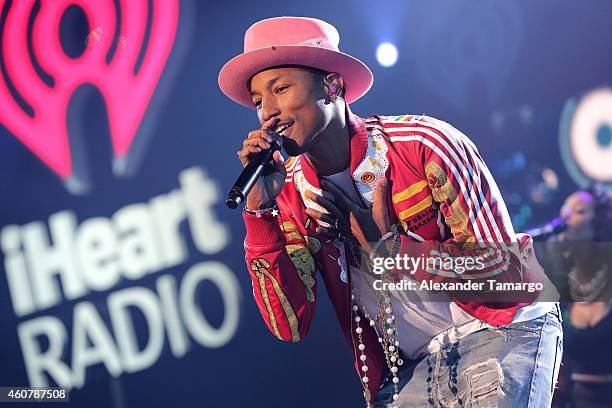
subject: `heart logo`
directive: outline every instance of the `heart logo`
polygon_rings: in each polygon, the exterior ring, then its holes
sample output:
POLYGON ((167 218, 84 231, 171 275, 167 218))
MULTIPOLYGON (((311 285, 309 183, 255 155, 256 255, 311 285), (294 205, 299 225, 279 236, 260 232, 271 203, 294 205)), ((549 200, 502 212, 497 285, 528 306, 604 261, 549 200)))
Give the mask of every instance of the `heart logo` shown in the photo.
POLYGON ((0 123, 59 176, 66 181, 74 175, 74 164, 72 159, 66 120, 69 101, 75 90, 82 85, 91 84, 97 87, 105 100, 114 154, 117 160, 125 159, 174 44, 179 14, 179 2, 174 0, 138 1, 104 1, 64 0, 42 1, 38 12, 33 11, 36 0, 23 0, 10 3, 0 0, 0 7, 5 23, 0 29, 1 46, 0 67, 0 123), (87 45, 84 52, 76 58, 70 57, 63 51, 59 36, 61 19, 66 9, 75 5, 83 10, 89 24, 89 35, 84 40, 87 45), (42 71, 48 79, 41 77, 42 71))

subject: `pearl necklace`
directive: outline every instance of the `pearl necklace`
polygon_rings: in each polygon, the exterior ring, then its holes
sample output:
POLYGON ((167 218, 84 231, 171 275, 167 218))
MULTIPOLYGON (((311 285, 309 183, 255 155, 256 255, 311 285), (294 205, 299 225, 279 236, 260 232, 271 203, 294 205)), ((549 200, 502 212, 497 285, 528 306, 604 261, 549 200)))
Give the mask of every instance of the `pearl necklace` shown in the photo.
MULTIPOLYGON (((374 329, 378 337, 378 342, 382 345, 388 367, 392 375, 392 379, 394 390, 393 401, 399 400, 399 392, 398 385, 400 380, 397 374, 399 370, 398 366, 403 365, 403 361, 400 356, 396 317, 393 312, 392 303, 388 291, 381 291, 378 304, 379 308, 379 313, 373 318, 364 306, 357 304, 362 301, 359 292, 353 288, 351 297, 352 303, 353 318, 357 326, 355 330, 358 336, 359 343, 358 348, 361 354, 359 358, 363 363, 361 369, 363 373, 361 380, 366 401, 370 401, 371 395, 367 385, 369 381, 367 375, 368 367, 366 363, 367 358, 365 354, 365 345, 362 337, 363 329, 360 324, 362 319, 357 313, 360 309, 364 317, 369 321, 369 325, 374 329), (381 323, 383 330, 382 336, 378 332, 376 325, 377 320, 381 323)), ((397 406, 393 406, 390 408, 397 408, 397 406)))
MULTIPOLYGON (((385 290, 379 291, 378 303, 379 313, 373 318, 365 307, 361 304, 361 296, 353 285, 351 297, 351 317, 356 323, 355 331, 358 338, 358 349, 360 353, 359 359, 364 365, 360 368, 364 375, 360 377, 366 402, 366 407, 370 407, 371 394, 368 387, 369 379, 367 372, 369 368, 366 363, 367 359, 362 335, 361 318, 358 313, 359 309, 376 333, 383 350, 389 370, 392 375, 392 379, 394 390, 393 401, 397 401, 399 397, 399 390, 398 385, 400 380, 397 374, 399 370, 398 366, 403 365, 403 361, 400 357, 396 318, 393 312, 392 304, 389 292, 385 290), (380 322, 383 328, 382 337, 378 332, 376 321, 380 322)), ((344 242, 349 244, 355 266, 360 267, 361 248, 350 239, 345 239, 344 242)), ((393 240, 391 254, 399 253, 401 227, 394 225, 392 231, 393 240)), ((375 247, 390 237, 386 234, 375 247)), ((385 272, 381 275, 382 281, 389 275, 385 272)), ((391 408, 399 408, 394 404, 391 408)))

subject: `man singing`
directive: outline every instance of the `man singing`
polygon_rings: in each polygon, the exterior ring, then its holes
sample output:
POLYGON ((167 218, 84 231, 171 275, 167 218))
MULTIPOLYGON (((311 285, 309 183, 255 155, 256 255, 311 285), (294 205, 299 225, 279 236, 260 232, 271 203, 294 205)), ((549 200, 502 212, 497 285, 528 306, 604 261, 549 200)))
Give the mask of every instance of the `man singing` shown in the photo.
POLYGON ((245 33, 244 52, 226 63, 219 75, 219 86, 229 98, 256 111, 262 127, 249 133, 237 155, 244 166, 254 154, 270 147, 274 137, 282 137, 283 150, 290 156, 286 162, 278 151, 273 155, 273 165, 249 193, 243 215, 246 227, 245 247, 247 264, 253 283, 255 300, 270 331, 281 340, 297 342, 308 333, 318 296, 316 274, 320 273, 352 353, 368 407, 423 407, 430 406, 539 407, 550 406, 562 351, 562 333, 557 303, 537 301, 538 292, 500 298, 501 294, 448 291, 378 290, 381 280, 387 283, 407 279, 416 282, 472 282, 536 283, 542 274, 527 236, 514 233, 502 196, 472 141, 449 124, 431 117, 410 115, 357 117, 348 106, 365 94, 372 85, 373 75, 364 63, 338 50, 339 34, 332 25, 314 18, 280 17, 256 22, 245 33), (380 257, 399 259, 406 254, 451 259, 476 257, 482 267, 420 266, 404 272, 398 262, 381 274, 372 272, 372 263, 380 257))

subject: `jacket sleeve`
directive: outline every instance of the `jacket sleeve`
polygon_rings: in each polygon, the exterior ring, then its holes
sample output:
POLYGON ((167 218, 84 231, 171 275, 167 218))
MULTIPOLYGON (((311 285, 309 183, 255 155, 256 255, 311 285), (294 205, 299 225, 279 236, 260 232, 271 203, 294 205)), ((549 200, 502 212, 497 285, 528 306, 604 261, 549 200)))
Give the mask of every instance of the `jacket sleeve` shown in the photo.
POLYGON ((419 126, 410 128, 403 139, 402 148, 412 171, 418 175, 421 181, 411 186, 404 186, 391 198, 399 210, 397 214, 403 225, 408 227, 410 221, 421 214, 425 217, 432 213, 429 209, 439 210, 440 219, 432 221, 439 232, 439 240, 421 236, 408 230, 407 236, 401 236, 400 253, 430 261, 428 266, 411 271, 417 281, 428 280, 435 282, 457 282, 469 279, 479 283, 491 278, 500 282, 521 282, 523 277, 524 261, 508 213, 500 193, 489 171, 472 142, 458 130, 443 122, 432 119, 419 126))
POLYGON ((280 340, 297 342, 308 333, 314 313, 317 290, 315 275, 315 261, 309 250, 307 241, 293 222, 282 214, 275 216, 266 213, 260 217, 245 212, 243 216, 246 227, 246 236, 244 244, 246 255, 246 262, 252 281, 254 298, 267 327, 280 340))

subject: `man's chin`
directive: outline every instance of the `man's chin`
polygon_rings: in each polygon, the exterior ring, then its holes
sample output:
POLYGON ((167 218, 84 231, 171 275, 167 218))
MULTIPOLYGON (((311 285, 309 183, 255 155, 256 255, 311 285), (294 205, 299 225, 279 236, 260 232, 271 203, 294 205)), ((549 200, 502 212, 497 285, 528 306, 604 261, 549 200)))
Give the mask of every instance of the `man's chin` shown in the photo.
POLYGON ((290 156, 298 156, 303 153, 304 153, 304 150, 302 146, 301 146, 293 140, 285 137, 283 139, 283 150, 290 156))

